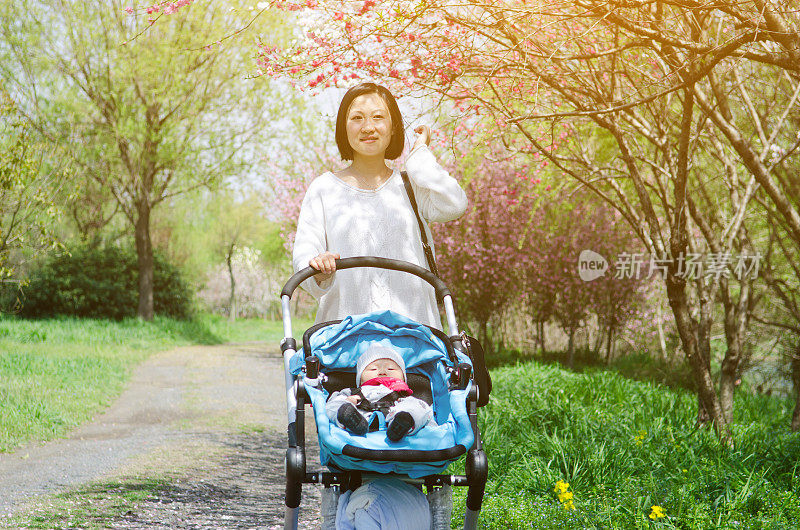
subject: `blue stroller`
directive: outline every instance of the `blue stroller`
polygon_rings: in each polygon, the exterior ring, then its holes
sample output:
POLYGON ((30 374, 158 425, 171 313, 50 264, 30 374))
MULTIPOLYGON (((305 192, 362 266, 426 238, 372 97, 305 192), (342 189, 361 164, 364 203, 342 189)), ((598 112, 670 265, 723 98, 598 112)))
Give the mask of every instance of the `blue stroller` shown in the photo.
MULTIPOLYGON (((426 269, 406 262, 376 257, 354 257, 337 260, 337 270, 359 267, 375 267, 401 271, 421 277, 435 288, 437 299, 444 308, 451 336, 389 311, 350 316, 342 320, 315 324, 304 333, 299 352, 291 330, 290 300, 297 287, 318 271, 309 267, 293 275, 281 292, 284 334, 281 344, 284 360, 288 417, 288 445, 286 461, 285 529, 297 529, 303 484, 313 483, 346 491, 358 488, 363 480, 379 476, 390 476, 425 486, 429 492, 446 485, 468 487, 464 529, 476 529, 487 478, 488 464, 481 442, 477 422, 478 387, 474 379, 475 362, 469 354, 468 340, 458 331, 451 294, 442 281, 426 269), (394 348, 401 353, 406 364, 407 382, 414 395, 432 405, 436 422, 397 442, 389 442, 381 430, 362 436, 354 436, 330 421, 325 412, 325 402, 332 391, 355 386, 355 365, 361 353, 375 343, 394 348), (306 404, 311 404, 318 433, 321 463, 331 470, 306 471, 304 419, 306 404), (441 475, 449 464, 466 453, 466 475, 441 475)), ((381 428, 386 428, 381 414, 376 412, 381 428)))

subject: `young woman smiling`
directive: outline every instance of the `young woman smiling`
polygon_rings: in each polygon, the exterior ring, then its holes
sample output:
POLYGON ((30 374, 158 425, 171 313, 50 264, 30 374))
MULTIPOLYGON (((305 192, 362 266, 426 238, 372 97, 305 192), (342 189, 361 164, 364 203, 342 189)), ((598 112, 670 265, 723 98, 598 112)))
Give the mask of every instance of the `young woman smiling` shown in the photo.
MULTIPOLYGON (((340 171, 323 173, 311 183, 302 202, 293 252, 294 271, 310 266, 321 272, 304 283, 304 288, 320 300, 315 321, 322 322, 388 308, 422 323, 442 329, 433 288, 420 278, 404 273, 382 269, 361 268, 336 271, 334 260, 341 257, 374 256, 407 261, 427 268, 418 225, 399 170, 387 165, 386 160, 395 160, 402 154, 405 143, 403 120, 395 99, 386 87, 370 83, 362 83, 348 90, 341 101, 336 120, 336 141, 342 159, 352 163, 340 171)), ((429 149, 430 129, 424 125, 416 128, 417 138, 406 160, 406 169, 430 241, 429 222, 448 222, 461 216, 467 207, 466 195, 459 185, 437 161, 429 149)))

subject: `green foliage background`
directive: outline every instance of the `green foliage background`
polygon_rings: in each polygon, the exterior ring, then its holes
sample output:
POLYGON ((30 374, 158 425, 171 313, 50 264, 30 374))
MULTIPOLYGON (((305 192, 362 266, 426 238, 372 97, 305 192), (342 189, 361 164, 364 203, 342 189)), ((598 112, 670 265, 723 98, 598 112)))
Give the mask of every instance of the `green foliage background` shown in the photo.
MULTIPOLYGON (((72 250, 49 259, 38 269, 32 272, 29 285, 22 290, 20 316, 35 318, 53 317, 58 315, 92 318, 106 318, 117 320, 136 315, 138 300, 138 274, 136 253, 129 247, 121 248, 112 246, 98 247, 78 246, 72 250)), ((154 305, 156 314, 178 318, 188 318, 192 311, 192 291, 177 268, 165 260, 162 255, 156 252, 154 267, 154 305)))

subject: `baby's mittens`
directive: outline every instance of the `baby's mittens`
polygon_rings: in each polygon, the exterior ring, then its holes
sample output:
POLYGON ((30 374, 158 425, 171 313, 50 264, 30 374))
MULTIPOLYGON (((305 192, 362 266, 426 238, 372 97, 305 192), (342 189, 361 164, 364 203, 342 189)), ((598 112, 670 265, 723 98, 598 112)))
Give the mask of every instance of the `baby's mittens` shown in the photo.
POLYGON ((414 419, 409 412, 401 411, 394 416, 387 427, 387 437, 393 442, 397 442, 414 429, 415 425, 414 419))
POLYGON ((338 422, 348 431, 356 435, 365 435, 368 428, 368 424, 366 420, 352 403, 346 402, 338 409, 337 418, 338 422))

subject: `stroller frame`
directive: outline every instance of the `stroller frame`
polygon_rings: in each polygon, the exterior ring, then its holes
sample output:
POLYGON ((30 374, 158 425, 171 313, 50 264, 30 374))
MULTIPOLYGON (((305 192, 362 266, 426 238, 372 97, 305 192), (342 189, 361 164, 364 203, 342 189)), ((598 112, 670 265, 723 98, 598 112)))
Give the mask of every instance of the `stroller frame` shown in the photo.
MULTIPOLYGON (((310 403, 303 381, 303 376, 313 379, 317 378, 319 365, 309 357, 299 377, 292 376, 290 363, 298 348, 292 333, 290 304, 292 295, 302 282, 319 272, 310 266, 293 275, 287 282, 281 292, 281 301, 284 335, 281 346, 284 362, 288 424, 288 448, 286 454, 286 484, 284 529, 297 530, 303 484, 317 484, 349 490, 357 488, 365 478, 384 477, 394 477, 413 484, 424 484, 428 490, 448 485, 468 487, 464 520, 464 530, 476 530, 488 474, 488 461, 481 442, 477 421, 478 386, 474 381, 468 394, 466 407, 474 437, 474 444, 466 452, 465 475, 452 475, 436 474, 413 479, 404 475, 372 473, 359 470, 347 470, 327 472, 320 470, 309 472, 306 468, 305 437, 305 406, 310 403)), ((434 287, 437 300, 443 306, 447 321, 450 341, 453 347, 464 352, 463 335, 459 333, 451 294, 442 280, 426 269, 408 262, 376 257, 353 257, 335 260, 337 270, 361 267, 381 268, 405 272, 420 277, 434 287)), ((460 376, 473 379, 472 372, 460 376)))

